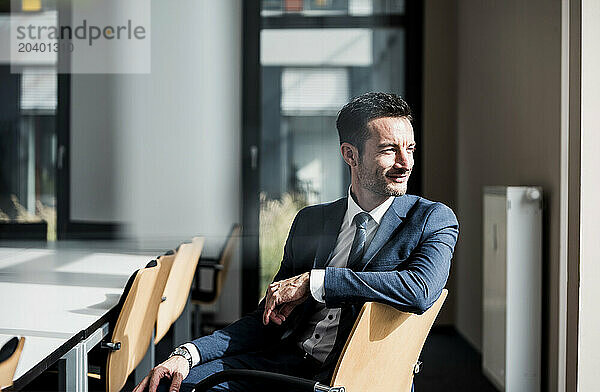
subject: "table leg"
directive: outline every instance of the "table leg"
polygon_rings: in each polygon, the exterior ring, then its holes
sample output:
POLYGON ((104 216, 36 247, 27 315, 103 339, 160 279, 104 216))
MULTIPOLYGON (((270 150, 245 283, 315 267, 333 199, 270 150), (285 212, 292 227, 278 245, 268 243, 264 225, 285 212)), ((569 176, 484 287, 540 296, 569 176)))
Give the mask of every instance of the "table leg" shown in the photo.
POLYGON ((59 390, 62 391, 88 392, 88 381, 87 377, 88 369, 88 352, 101 341, 109 332, 109 325, 106 323, 88 337, 77 344, 59 360, 59 390))
MULTIPOLYGON (((59 370, 59 391, 75 391, 82 392, 82 375, 84 371, 82 368, 83 364, 81 345, 77 344, 60 359, 58 364, 59 370)), ((85 370, 85 376, 87 377, 87 367, 85 370)))
POLYGON ((81 367, 83 371, 82 377, 81 388, 82 392, 88 392, 88 354, 92 348, 99 344, 109 333, 109 324, 105 323, 98 329, 93 332, 89 337, 85 339, 79 344, 81 347, 81 367))

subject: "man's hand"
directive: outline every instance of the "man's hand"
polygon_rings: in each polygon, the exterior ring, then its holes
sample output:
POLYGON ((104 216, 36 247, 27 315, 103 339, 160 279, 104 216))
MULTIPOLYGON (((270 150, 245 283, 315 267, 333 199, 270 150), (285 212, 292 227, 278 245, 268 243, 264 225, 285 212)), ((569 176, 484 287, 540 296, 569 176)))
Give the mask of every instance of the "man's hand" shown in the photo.
POLYGON ((179 391, 182 382, 189 373, 189 365, 187 360, 183 357, 179 355, 174 355, 151 370, 148 376, 147 376, 138 384, 134 390, 134 392, 145 392, 147 387, 148 392, 156 392, 158 386, 162 378, 166 377, 172 380, 169 390, 171 392, 175 392, 179 391))
POLYGON ((280 281, 271 283, 267 290, 265 301, 265 307, 263 315, 263 322, 265 326, 271 321, 280 326, 290 314, 295 307, 305 301, 310 294, 310 271, 300 275, 280 281))

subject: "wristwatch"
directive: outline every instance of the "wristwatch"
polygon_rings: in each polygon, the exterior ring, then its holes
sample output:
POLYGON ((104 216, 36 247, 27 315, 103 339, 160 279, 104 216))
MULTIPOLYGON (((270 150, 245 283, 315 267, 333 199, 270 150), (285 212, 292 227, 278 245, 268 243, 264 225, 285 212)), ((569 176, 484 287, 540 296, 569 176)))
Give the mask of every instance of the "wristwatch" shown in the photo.
POLYGON ((170 359, 173 356, 181 356, 187 360, 188 361, 189 369, 193 368, 192 367, 193 362, 191 354, 187 348, 183 346, 178 346, 169 356, 170 359))

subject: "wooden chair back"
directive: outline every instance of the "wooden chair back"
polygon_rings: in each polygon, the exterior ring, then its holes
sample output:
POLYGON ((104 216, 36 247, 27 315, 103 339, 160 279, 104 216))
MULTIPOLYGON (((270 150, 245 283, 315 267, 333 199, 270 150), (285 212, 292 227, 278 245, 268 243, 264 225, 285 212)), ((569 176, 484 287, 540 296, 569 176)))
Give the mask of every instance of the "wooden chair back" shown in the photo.
POLYGON ((111 351, 108 355, 106 366, 106 390, 110 392, 120 391, 125 384, 127 378, 140 362, 146 353, 150 343, 164 286, 160 286, 162 281, 159 277, 164 274, 162 262, 158 259, 155 266, 150 265, 137 271, 134 276, 133 281, 124 301, 112 334, 111 342, 120 344, 120 348, 115 351, 111 351))
MULTIPOLYGON (((173 265, 176 257, 176 251, 169 251, 169 252, 159 257, 159 261, 162 263, 160 276, 158 278, 157 285, 160 285, 161 287, 165 288, 173 265)), ((166 301, 166 297, 164 294, 164 289, 158 309, 157 314, 156 327, 155 332, 156 332, 153 344, 155 344, 162 339, 168 330, 170 326, 167 326, 165 331, 164 322, 159 322, 159 319, 164 321, 164 317, 161 318, 161 309, 162 303, 166 301), (160 332, 160 338, 159 335, 159 330, 160 332)), ((163 315, 166 312, 162 312, 163 315)))
POLYGON ((227 273, 235 252, 235 249, 238 243, 241 232, 241 226, 237 224, 233 226, 229 236, 219 258, 219 263, 223 268, 219 271, 215 271, 214 286, 215 295, 214 300, 210 303, 214 303, 219 297, 223 287, 227 273))
POLYGON ((390 306, 378 303, 370 302, 365 303, 342 352, 337 364, 332 380, 331 386, 344 386, 347 392, 411 391, 414 369, 427 336, 447 296, 447 291, 445 288, 438 299, 431 308, 421 315, 414 314, 400 311, 390 306))
POLYGON ((232 228, 226 241, 218 257, 219 258, 202 258, 196 272, 196 281, 194 289, 192 293, 192 303, 199 304, 209 305, 214 303, 218 300, 226 279, 229 267, 233 258, 235 251, 241 232, 241 225, 235 224, 232 228), (213 271, 213 287, 209 290, 201 289, 201 269, 209 269, 213 271))
POLYGON ((168 275, 162 296, 164 299, 159 306, 156 322, 156 333, 154 343, 158 343, 166 334, 171 326, 179 317, 185 308, 190 291, 196 268, 199 259, 204 245, 204 238, 200 237, 194 237, 191 243, 185 243, 180 245, 171 262, 170 271, 168 275))
POLYGON ((8 357, 3 359, 0 363, 0 390, 8 387, 12 385, 13 379, 20 356, 22 352, 25 341, 24 336, 18 339, 15 337, 10 340, 3 346, 1 351, 8 357))

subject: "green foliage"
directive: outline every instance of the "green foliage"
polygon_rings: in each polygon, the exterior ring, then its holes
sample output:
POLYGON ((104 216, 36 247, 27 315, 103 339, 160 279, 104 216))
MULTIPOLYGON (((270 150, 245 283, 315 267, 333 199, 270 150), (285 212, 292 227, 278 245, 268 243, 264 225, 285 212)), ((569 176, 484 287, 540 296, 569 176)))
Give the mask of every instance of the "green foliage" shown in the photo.
POLYGON ((306 201, 298 195, 291 194, 287 193, 282 196, 280 200, 270 199, 263 193, 260 196, 260 264, 261 268, 260 275, 260 296, 263 296, 269 283, 270 283, 278 270, 283 256, 283 248, 293 220, 298 211, 307 205, 306 201))

